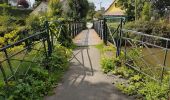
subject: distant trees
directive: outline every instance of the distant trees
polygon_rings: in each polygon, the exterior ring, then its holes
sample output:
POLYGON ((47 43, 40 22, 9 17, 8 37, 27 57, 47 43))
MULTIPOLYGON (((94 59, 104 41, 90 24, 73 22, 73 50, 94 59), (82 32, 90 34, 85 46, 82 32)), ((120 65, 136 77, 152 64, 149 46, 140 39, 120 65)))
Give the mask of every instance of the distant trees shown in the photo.
POLYGON ((135 0, 131 1, 133 0, 118 0, 117 5, 123 9, 125 9, 126 13, 127 17, 128 15, 128 20, 134 20, 135 18, 135 0))
POLYGON ((126 15, 128 16, 128 20, 135 20, 135 18, 137 19, 141 18, 149 20, 151 15, 150 12, 151 14, 151 2, 148 0, 118 0, 117 5, 126 11, 126 15))
POLYGON ((65 9, 63 9, 65 17, 71 18, 75 20, 79 20, 85 18, 86 18, 89 8, 89 4, 87 0, 65 0, 64 3, 63 8, 65 9))
POLYGON ((149 20, 152 14, 153 16, 156 13, 158 13, 160 17, 163 17, 168 9, 170 9, 170 0, 118 0, 117 3, 118 6, 125 10, 129 20, 134 20, 136 16, 136 19, 143 18, 141 19, 149 20), (157 11, 153 13, 151 11, 157 11))
POLYGON ((95 9, 96 8, 94 3, 92 2, 90 2, 89 5, 89 11, 88 12, 87 19, 91 20, 92 19, 93 19, 96 12, 95 9))
POLYGON ((96 11, 96 14, 95 12, 94 17, 98 19, 102 18, 102 16, 103 16, 101 11, 96 11))
POLYGON ((154 7, 158 12, 161 16, 165 14, 163 13, 165 13, 167 8, 170 7, 170 0, 151 0, 154 5, 154 7))
POLYGON ((0 0, 0 3, 4 3, 8 4, 8 0, 0 0))
POLYGON ((61 4, 60 0, 50 0, 49 3, 49 8, 50 8, 49 12, 49 16, 61 16, 62 13, 61 4))
POLYGON ((150 17, 151 12, 150 14, 151 8, 151 7, 150 3, 146 2, 145 2, 142 10, 142 14, 141 15, 143 16, 141 16, 143 20, 149 21, 151 16, 150 17))

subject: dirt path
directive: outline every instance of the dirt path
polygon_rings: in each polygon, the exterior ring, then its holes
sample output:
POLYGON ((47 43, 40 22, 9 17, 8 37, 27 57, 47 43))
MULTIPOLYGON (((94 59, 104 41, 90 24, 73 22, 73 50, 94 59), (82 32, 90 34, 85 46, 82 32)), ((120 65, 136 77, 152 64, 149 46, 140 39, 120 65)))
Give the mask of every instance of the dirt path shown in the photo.
POLYGON ((55 95, 46 97, 45 100, 132 100, 132 98, 128 98, 130 97, 124 95, 116 89, 112 83, 113 79, 113 78, 103 74, 100 68, 100 51, 93 46, 90 45, 95 45, 102 42, 95 32, 94 30, 85 30, 74 39, 74 41, 77 45, 82 46, 84 46, 78 48, 74 51, 74 55, 75 55, 71 61, 70 68, 68 72, 64 75, 63 80, 59 86, 55 89, 55 95))

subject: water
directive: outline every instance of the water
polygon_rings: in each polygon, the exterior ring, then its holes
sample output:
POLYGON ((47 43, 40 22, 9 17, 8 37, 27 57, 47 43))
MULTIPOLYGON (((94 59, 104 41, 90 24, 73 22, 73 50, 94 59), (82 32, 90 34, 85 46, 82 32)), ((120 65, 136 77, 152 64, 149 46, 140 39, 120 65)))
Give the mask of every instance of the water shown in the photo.
MULTIPOLYGON (((165 54, 165 50, 158 48, 150 48, 146 49, 148 48, 143 48, 142 51, 142 56, 144 57, 142 57, 147 64, 151 66, 153 66, 164 65, 165 54)), ((168 50, 167 56, 165 64, 166 66, 170 68, 170 50, 168 50)), ((130 47, 128 47, 127 52, 129 51, 130 47)), ((136 59, 140 61, 142 60, 140 59, 136 59)))
MULTIPOLYGON (((145 61, 146 61, 150 64, 155 66, 159 64, 163 64, 162 65, 164 64, 165 54, 165 50, 157 48, 149 48, 149 50, 145 48, 142 50, 142 54, 145 55, 149 55, 144 57, 145 61), (152 56, 150 52, 150 50, 153 54, 152 56)), ((168 52, 166 61, 165 65, 166 63, 166 66, 170 68, 170 50, 168 50, 168 52)))

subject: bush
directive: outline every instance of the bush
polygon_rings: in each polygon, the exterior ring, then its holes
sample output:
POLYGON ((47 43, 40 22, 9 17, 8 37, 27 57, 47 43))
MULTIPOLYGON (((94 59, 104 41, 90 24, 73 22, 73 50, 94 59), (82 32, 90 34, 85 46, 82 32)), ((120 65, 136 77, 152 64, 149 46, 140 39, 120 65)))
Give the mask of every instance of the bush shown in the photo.
POLYGON ((40 18, 39 17, 41 16, 32 15, 30 16, 26 19, 26 27, 29 29, 37 31, 40 31, 41 28, 42 30, 41 25, 40 18))
POLYGON ((126 23, 125 27, 126 29, 135 30, 141 32, 143 32, 147 34, 151 34, 153 35, 165 37, 164 34, 165 36, 167 32, 170 31, 170 24, 166 22, 168 21, 164 20, 161 20, 161 19, 157 21, 149 21, 139 20, 135 22, 130 22, 126 23))
MULTIPOLYGON (((47 70, 46 68, 47 66, 41 65, 32 67, 29 71, 27 77, 26 75, 24 79, 23 76, 19 76, 17 82, 10 80, 12 81, 8 82, 8 87, 6 88, 3 84, 1 85, 0 83, 0 95, 1 95, 7 99, 10 100, 39 100, 43 98, 43 96, 47 95, 58 82, 61 78, 64 72, 67 70, 68 66, 68 60, 71 56, 71 50, 68 49, 60 45, 57 45, 53 54, 52 54, 53 56, 49 59, 51 60, 42 60, 44 61, 48 61, 48 65, 52 70, 47 70)), ((45 57, 44 59, 46 59, 45 57)))
POLYGON ((103 58, 101 61, 102 68, 104 73, 107 73, 113 70, 114 70, 115 66, 114 61, 114 59, 110 58, 103 58))
POLYGON ((5 10, 8 14, 9 15, 22 18, 22 19, 28 16, 29 16, 29 14, 34 10, 28 9, 19 9, 15 7, 12 7, 6 4, 0 4, 0 15, 2 15, 5 10))

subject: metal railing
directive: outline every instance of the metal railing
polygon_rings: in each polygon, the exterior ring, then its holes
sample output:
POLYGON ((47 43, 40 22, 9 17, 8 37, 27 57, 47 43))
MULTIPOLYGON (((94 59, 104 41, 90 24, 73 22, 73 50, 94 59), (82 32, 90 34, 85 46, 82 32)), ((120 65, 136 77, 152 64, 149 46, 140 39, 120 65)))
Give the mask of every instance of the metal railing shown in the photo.
POLYGON ((103 41, 107 46, 108 37, 108 33, 107 30, 108 32, 107 27, 106 21, 108 20, 104 19, 102 19, 100 20, 94 21, 93 23, 93 27, 98 34, 99 36, 103 41))
MULTIPOLYGON (((36 32, 33 34, 16 42, 9 45, 3 46, 5 47, 0 48, 0 79, 1 81, 4 80, 4 82, 7 86, 9 83, 9 81, 18 81, 18 77, 22 76, 24 78, 25 75, 27 75, 31 67, 37 66, 44 63, 44 62, 41 61, 44 59, 48 59, 51 55, 53 52, 54 47, 57 43, 58 42, 58 38, 62 35, 64 37, 68 36, 72 39, 73 38, 84 29, 85 25, 85 23, 83 22, 71 22, 69 21, 60 23, 57 21, 50 21, 52 22, 45 21, 44 27, 43 28, 41 32, 36 32), (55 25, 53 24, 58 23, 55 25)), ((28 32, 26 31, 25 31, 23 32, 28 32)))
POLYGON ((131 30, 129 30, 123 29, 123 24, 124 26, 125 21, 122 17, 120 21, 120 22, 116 28, 111 27, 107 21, 101 20, 95 21, 94 24, 94 28, 101 38, 108 42, 110 42, 114 44, 117 50, 116 52, 116 56, 118 57, 125 56, 120 60, 124 60, 125 65, 132 68, 140 73, 141 73, 154 80, 161 82, 166 74, 170 71, 170 64, 168 60, 169 58, 170 60, 169 50, 170 52, 170 39, 163 37, 156 36, 152 35, 149 35, 144 33, 131 30), (103 36, 106 36, 104 39, 103 36), (104 24, 105 22, 105 26, 104 24))

